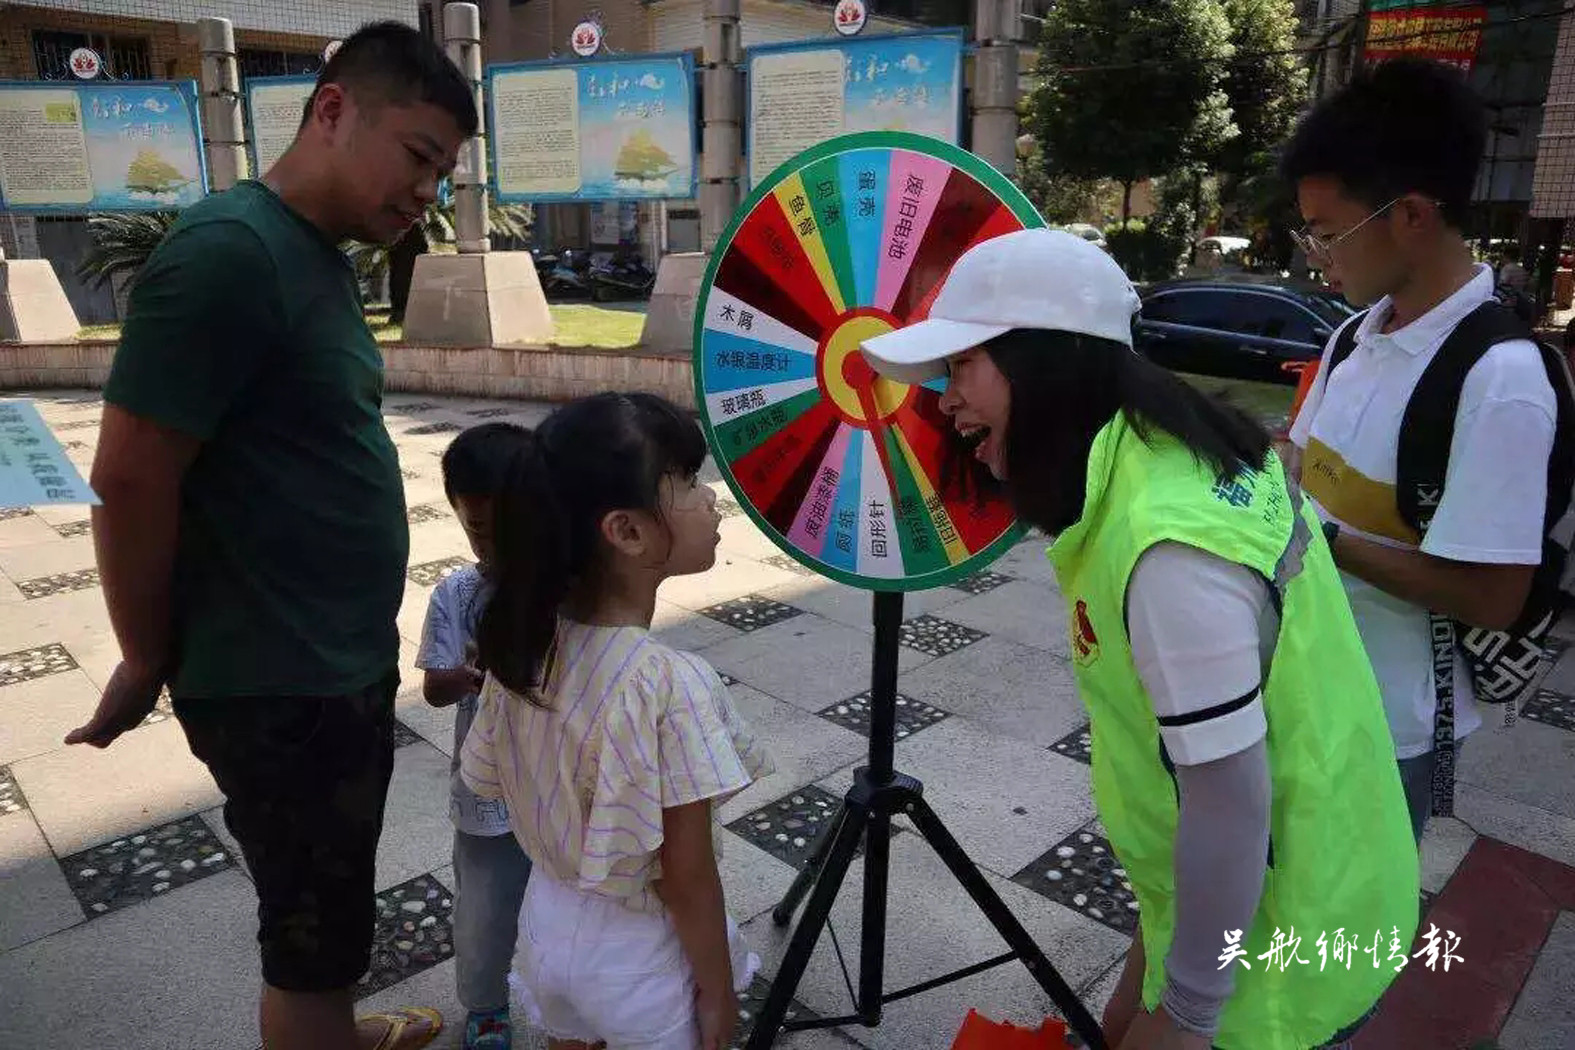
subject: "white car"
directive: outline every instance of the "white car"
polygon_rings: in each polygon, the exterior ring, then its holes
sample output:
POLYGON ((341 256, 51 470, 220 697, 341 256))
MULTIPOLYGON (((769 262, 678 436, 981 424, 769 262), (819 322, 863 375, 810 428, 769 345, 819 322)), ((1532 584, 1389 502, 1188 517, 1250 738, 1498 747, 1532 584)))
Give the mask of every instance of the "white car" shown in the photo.
POLYGON ((1072 223, 1062 227, 1062 229, 1094 244, 1101 248, 1106 248, 1106 240, 1103 233, 1099 228, 1087 223, 1072 223))

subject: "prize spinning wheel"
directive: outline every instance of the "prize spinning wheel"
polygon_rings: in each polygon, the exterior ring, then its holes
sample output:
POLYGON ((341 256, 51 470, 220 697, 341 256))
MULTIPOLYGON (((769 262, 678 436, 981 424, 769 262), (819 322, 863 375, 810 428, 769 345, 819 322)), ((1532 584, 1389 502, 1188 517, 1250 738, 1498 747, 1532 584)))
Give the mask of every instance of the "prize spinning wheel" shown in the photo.
POLYGON ((781 166, 752 193, 717 246, 696 303, 695 373, 698 402, 709 441, 728 484, 757 524, 788 554, 822 575, 869 590, 902 591, 941 586, 976 571, 1005 551, 1022 533, 1003 497, 971 492, 943 462, 955 447, 938 402, 945 380, 915 387, 876 376, 858 348, 863 340, 922 320, 953 263, 979 241, 1043 223, 1029 201, 995 169, 966 151, 924 136, 873 131, 844 136, 811 148, 781 166))

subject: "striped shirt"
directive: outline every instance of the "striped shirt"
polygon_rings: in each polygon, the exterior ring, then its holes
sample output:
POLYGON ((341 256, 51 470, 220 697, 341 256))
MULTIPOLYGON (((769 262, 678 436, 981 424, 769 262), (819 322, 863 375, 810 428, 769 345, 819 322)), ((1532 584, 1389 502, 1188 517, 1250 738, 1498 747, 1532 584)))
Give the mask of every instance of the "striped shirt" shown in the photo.
POLYGON ((558 659, 543 708, 509 691, 489 676, 483 688, 479 711, 466 737, 461 762, 461 778, 479 796, 506 800, 511 828, 528 856, 560 881, 585 891, 614 898, 633 910, 660 915, 663 907, 650 885, 661 877, 658 851, 663 841, 662 810, 704 800, 720 802, 771 771, 770 758, 738 714, 719 675, 700 658, 662 646, 644 628, 591 626, 563 620, 557 642, 558 659))

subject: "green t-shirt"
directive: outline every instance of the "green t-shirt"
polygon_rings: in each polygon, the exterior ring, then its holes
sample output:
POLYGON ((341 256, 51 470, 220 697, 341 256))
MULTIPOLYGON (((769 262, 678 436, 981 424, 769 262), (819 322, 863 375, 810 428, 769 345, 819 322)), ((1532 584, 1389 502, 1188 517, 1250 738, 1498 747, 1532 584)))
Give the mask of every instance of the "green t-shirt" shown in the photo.
POLYGON ((104 397, 125 411, 202 439, 203 444, 183 483, 174 587, 176 670, 170 689, 179 697, 338 695, 370 686, 397 668, 399 643, 395 618, 402 599, 409 538, 397 452, 382 420, 383 366, 379 350, 364 320, 358 283, 348 260, 324 235, 259 182, 247 181, 189 208, 139 273, 104 397))

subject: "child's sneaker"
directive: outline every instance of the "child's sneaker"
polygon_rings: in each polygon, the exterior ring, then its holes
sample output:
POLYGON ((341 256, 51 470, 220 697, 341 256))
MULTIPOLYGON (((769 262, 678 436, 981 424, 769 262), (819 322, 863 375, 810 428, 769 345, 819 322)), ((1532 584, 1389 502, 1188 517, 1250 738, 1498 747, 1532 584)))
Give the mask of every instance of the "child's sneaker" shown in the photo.
POLYGON ((463 1045, 464 1050, 512 1050, 512 1032, 509 1010, 505 1008, 493 1011, 472 1012, 468 1014, 463 1045))

